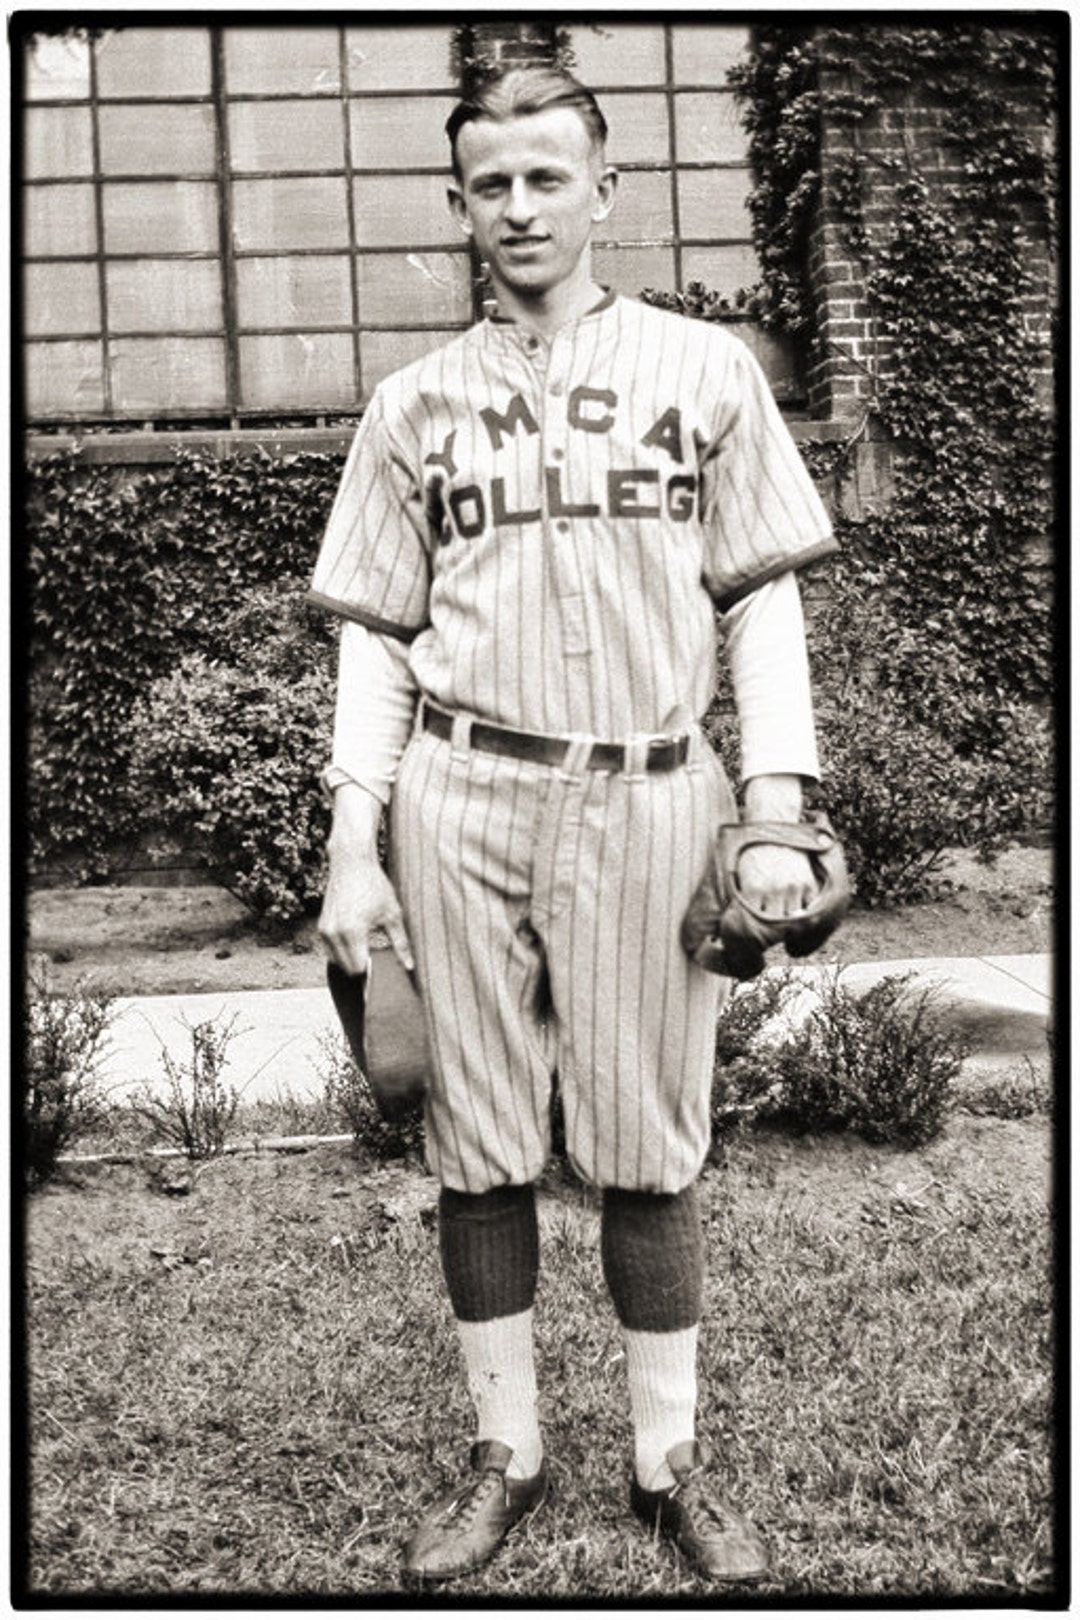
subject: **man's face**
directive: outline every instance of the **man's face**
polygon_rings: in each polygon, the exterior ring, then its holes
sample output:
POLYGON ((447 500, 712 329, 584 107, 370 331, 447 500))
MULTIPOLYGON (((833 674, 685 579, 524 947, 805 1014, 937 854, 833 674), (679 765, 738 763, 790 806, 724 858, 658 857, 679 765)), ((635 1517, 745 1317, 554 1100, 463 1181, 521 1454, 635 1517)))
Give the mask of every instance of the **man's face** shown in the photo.
POLYGON ((541 296, 571 279, 579 269, 594 224, 608 217, 614 201, 616 176, 593 147, 585 123, 572 108, 557 107, 504 122, 480 120, 464 125, 457 136, 457 158, 462 177, 450 187, 451 208, 475 241, 481 257, 487 262, 493 281, 526 298, 541 296))

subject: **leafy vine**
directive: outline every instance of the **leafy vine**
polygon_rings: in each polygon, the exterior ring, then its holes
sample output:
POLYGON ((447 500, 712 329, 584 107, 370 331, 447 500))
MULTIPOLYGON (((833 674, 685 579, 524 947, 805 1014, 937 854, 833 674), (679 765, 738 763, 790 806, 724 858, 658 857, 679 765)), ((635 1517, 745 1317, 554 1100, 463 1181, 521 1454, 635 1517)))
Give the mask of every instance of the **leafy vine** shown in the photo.
MULTIPOLYGON (((810 252, 813 229, 824 218, 836 225, 859 271, 872 332, 869 415, 896 447, 895 495, 883 514, 841 524, 851 571, 886 599, 899 625, 920 632, 928 662, 945 649, 966 689, 1007 699, 1047 700, 1053 689, 1052 631, 1044 553, 1054 527, 1051 351, 1035 313, 1046 298, 1030 268, 1053 255, 1057 217, 1057 168, 1054 144, 1060 41, 1052 23, 1037 20, 1025 27, 956 23, 758 29, 748 61, 731 75, 743 104, 755 184, 750 207, 762 277, 753 302, 764 323, 816 340, 816 304, 810 252), (845 129, 851 134, 843 151, 834 136, 845 129)), ((992 745, 982 702, 982 736, 965 738, 967 746, 992 745)), ((918 706, 920 683, 907 695, 918 706)))

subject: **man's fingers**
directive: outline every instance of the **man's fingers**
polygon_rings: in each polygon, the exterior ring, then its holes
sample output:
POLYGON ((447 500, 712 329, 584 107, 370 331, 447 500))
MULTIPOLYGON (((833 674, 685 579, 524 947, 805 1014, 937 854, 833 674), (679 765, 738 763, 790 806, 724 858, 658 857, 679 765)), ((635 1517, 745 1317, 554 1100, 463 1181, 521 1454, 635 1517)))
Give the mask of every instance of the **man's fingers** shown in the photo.
POLYGON ((396 919, 387 921, 384 926, 391 945, 403 967, 410 973, 415 972, 415 962, 408 937, 402 920, 400 916, 396 919))
POLYGON ((358 934, 352 931, 324 930, 320 928, 320 936, 329 957, 348 974, 355 975, 367 973, 370 963, 370 948, 366 933, 358 934))

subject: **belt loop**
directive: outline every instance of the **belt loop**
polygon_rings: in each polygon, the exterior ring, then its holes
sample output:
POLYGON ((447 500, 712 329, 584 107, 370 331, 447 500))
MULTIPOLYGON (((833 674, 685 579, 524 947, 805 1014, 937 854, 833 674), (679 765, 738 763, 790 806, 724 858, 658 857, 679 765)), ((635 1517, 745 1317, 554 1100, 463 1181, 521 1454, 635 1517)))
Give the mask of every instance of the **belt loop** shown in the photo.
POLYGON ((453 715, 451 734, 451 758, 458 763, 467 763, 470 756, 473 718, 469 713, 458 712, 453 715))
POLYGON ((700 772, 703 768, 709 755, 712 751, 700 725, 694 722, 687 729, 688 744, 687 748, 686 771, 691 772, 700 772))
POLYGON ((579 782, 588 767, 595 739, 590 735, 574 733, 570 737, 558 773, 559 779, 571 783, 579 782))
POLYGON ((645 781, 648 755, 652 737, 647 734, 639 734, 629 739, 625 746, 624 759, 624 780, 630 783, 645 781))

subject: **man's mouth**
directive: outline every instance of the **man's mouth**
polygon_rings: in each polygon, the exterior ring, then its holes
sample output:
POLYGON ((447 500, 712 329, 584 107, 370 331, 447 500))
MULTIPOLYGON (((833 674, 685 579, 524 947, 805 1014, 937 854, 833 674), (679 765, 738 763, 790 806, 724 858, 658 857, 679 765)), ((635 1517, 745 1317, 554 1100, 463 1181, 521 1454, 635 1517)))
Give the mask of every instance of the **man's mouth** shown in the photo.
POLYGON ((542 236, 530 235, 503 239, 503 246, 509 248, 525 248, 543 246, 548 239, 542 236))

